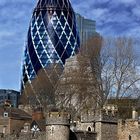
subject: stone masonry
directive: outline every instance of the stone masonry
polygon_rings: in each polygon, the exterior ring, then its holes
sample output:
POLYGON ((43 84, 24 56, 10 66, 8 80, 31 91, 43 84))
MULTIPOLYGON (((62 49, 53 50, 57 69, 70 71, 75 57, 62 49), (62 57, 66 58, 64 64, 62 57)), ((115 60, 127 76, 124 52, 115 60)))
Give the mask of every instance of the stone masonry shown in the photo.
POLYGON ((128 119, 126 120, 119 120, 118 125, 118 140, 140 140, 140 122, 136 119, 128 119))
POLYGON ((46 140, 69 140, 70 126, 69 128, 70 123, 69 122, 69 114, 65 112, 61 112, 54 111, 50 112, 47 115, 46 121, 47 119, 46 126, 46 140))
POLYGON ((99 110, 97 110, 95 114, 91 113, 88 114, 88 118, 87 115, 86 113, 86 115, 81 117, 82 118, 81 122, 77 122, 77 124, 76 129, 82 131, 89 131, 97 133, 97 140, 117 140, 117 107, 112 105, 107 105, 109 106, 104 106, 104 108, 99 110))

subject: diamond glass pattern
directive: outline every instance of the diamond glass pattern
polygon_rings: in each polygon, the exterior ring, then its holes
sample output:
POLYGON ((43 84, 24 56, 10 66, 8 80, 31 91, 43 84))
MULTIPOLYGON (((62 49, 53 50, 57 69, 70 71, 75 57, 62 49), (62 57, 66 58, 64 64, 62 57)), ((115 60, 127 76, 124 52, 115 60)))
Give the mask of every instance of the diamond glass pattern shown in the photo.
POLYGON ((44 69, 49 68, 50 64, 57 63, 64 67, 65 61, 65 60, 78 52, 80 44, 79 40, 79 36, 77 32, 76 26, 75 15, 70 3, 69 0, 39 0, 35 9, 34 10, 30 25, 28 32, 28 38, 26 47, 25 54, 23 69, 23 84, 24 86, 26 82, 32 83, 30 82, 36 77, 39 70, 43 68, 44 69))

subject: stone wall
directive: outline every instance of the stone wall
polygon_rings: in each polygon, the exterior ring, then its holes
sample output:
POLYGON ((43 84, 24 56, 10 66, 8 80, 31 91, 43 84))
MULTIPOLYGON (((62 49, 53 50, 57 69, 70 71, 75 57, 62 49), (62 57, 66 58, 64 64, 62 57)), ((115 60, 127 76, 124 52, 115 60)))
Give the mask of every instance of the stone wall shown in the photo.
POLYGON ((118 127, 118 140, 139 140, 140 138, 140 125, 138 120, 132 119, 128 119, 126 120, 119 120, 118 127))
POLYGON ((69 140, 69 132, 70 130, 68 126, 58 125, 49 125, 51 126, 47 126, 46 129, 46 139, 49 140, 69 140))
MULTIPOLYGON (((75 134, 77 139, 75 140, 97 140, 96 137, 97 137, 96 133, 92 132, 76 131, 75 134)), ((72 138, 72 140, 73 140, 73 139, 72 138)))
POLYGON ((22 127, 23 127, 24 123, 28 121, 17 119, 18 120, 14 119, 9 119, 9 124, 10 128, 9 132, 10 134, 15 133, 19 133, 20 132, 22 127))
POLYGON ((103 109, 96 110, 95 114, 91 113, 93 112, 83 115, 82 116, 81 123, 77 123, 76 128, 77 130, 86 131, 96 132, 97 134, 97 140, 117 140, 117 109, 118 111, 117 106, 111 105, 112 104, 108 105, 107 105, 103 107, 103 109))
POLYGON ((46 140, 46 133, 45 132, 41 132, 33 135, 32 133, 21 133, 18 135, 13 135, 15 134, 11 135, 5 135, 1 136, 0 134, 0 140, 46 140))
POLYGON ((53 112, 49 112, 46 117, 46 139, 49 140, 69 140, 70 126, 69 118, 70 119, 69 113, 68 113, 64 111, 51 111, 53 112))
POLYGON ((17 119, 13 119, 6 117, 8 118, 1 118, 0 121, 0 133, 11 134, 15 133, 19 133, 25 122, 27 122, 27 121, 19 119, 15 120, 17 119))
POLYGON ((89 131, 94 132, 95 130, 94 125, 96 125, 92 122, 86 122, 84 123, 77 123, 76 128, 77 130, 84 131, 89 131))
POLYGON ((97 140, 117 140, 117 123, 105 122, 96 122, 95 127, 95 132, 97 132, 97 140))
POLYGON ((8 118, 4 118, 0 117, 0 133, 9 133, 9 128, 8 127, 9 123, 9 119, 8 118))

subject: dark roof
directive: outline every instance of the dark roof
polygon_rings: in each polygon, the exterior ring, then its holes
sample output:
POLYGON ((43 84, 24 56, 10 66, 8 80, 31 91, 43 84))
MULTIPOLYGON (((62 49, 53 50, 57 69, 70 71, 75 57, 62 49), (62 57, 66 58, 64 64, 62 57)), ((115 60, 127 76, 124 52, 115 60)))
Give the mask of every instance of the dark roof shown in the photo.
POLYGON ((8 117, 12 118, 21 119, 31 119, 32 118, 29 114, 24 111, 17 108, 9 107, 0 107, 0 116, 3 116, 4 112, 7 112, 8 113, 8 117))

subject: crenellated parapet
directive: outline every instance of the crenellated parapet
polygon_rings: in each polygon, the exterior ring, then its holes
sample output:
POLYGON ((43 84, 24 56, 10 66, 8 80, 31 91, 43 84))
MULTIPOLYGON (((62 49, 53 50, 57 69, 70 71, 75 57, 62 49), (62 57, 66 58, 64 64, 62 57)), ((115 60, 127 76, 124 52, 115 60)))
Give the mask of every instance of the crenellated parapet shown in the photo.
POLYGON ((70 124, 69 117, 70 119, 69 114, 69 113, 62 111, 52 111, 48 113, 46 117, 46 140, 69 140, 70 126, 69 126, 70 124))
POLYGON ((118 121, 118 140, 128 140, 128 138, 131 140, 131 139, 135 140, 139 140, 140 136, 140 123, 138 119, 130 119, 122 120, 122 119, 118 121))
POLYGON ((110 104, 103 106, 103 109, 101 111, 101 118, 99 118, 103 121, 116 122, 117 122, 118 116, 118 107, 115 105, 110 104))
POLYGON ((55 112, 51 111, 53 112, 49 112, 46 117, 46 124, 49 125, 70 125, 70 117, 69 113, 61 111, 60 112, 54 111, 55 112))

